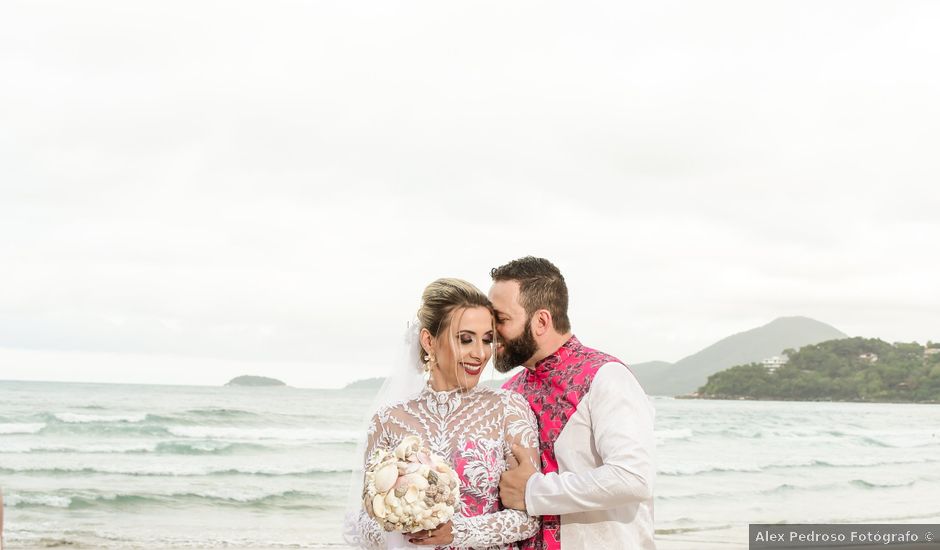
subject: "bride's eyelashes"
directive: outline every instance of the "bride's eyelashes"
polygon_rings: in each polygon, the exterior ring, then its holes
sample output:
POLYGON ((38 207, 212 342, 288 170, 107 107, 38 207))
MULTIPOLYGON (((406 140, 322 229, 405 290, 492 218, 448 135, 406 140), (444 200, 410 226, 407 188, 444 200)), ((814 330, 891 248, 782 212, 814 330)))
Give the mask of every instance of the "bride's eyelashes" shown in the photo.
MULTIPOLYGON (((464 345, 468 345, 473 343, 474 337, 469 334, 461 333, 458 337, 459 342, 464 345)), ((493 344, 494 340, 493 335, 488 333, 483 337, 482 341, 484 344, 489 345, 493 344)))

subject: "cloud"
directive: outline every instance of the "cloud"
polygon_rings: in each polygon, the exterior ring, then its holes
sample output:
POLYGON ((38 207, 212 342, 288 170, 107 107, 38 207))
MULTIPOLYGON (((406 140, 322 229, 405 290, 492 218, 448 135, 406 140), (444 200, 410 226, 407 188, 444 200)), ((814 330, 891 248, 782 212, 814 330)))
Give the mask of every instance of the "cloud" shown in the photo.
MULTIPOLYGON (((0 143, 0 286, 0 348, 40 352, 215 360, 213 380, 253 364, 262 370, 289 364, 297 373, 320 369, 324 385, 337 385, 353 374, 316 365, 359 365, 362 373, 377 374, 426 283, 440 276, 460 276, 486 288, 488 268, 527 253, 544 255, 559 263, 571 284, 573 320, 580 337, 632 361, 680 358, 716 340, 783 315, 810 315, 851 333, 902 340, 931 339, 940 262, 931 251, 938 232, 937 164, 940 76, 926 69, 940 51, 932 25, 940 8, 931 4, 831 3, 820 5, 669 2, 645 6, 609 2, 481 4, 470 7, 438 2, 344 4, 287 2, 263 6, 250 2, 138 5, 105 1, 77 4, 6 2, 0 15, 0 143)), ((97 368, 91 360, 75 375, 104 380, 127 372, 97 368)), ((25 378, 38 371, 5 367, 1 377, 25 378)), ((143 366, 155 382, 167 376, 143 366)))

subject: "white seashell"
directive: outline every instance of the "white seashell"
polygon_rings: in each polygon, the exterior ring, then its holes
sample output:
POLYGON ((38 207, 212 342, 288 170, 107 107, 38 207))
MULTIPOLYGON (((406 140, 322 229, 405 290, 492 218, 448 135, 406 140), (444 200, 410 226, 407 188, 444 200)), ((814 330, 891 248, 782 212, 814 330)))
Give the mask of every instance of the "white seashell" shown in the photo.
POLYGON ((398 523, 399 519, 399 518, 396 514, 392 513, 393 514, 389 514, 385 517, 386 521, 394 523, 398 523))
POLYGON ((387 513, 385 503, 383 499, 383 495, 379 494, 373 498, 372 507, 375 517, 379 518, 384 519, 387 513))
POLYGON ((387 507, 394 508, 392 507, 400 506, 400 501, 391 491, 385 495, 384 501, 387 507))
POLYGON ((416 472, 415 474, 410 474, 404 477, 407 481, 408 485, 417 487, 419 491, 423 491, 429 487, 429 483, 427 479, 416 472))
POLYGON ((406 502, 410 503, 414 503, 418 501, 419 491, 415 485, 411 485, 407 490, 403 498, 406 502))
POLYGON ((416 452, 420 445, 420 439, 416 436, 409 436, 404 438, 395 450, 395 455, 399 460, 403 460, 408 456, 416 452))
POLYGON ((375 487, 377 492, 384 493, 392 488, 398 478, 398 470, 397 466, 393 464, 385 465, 375 473, 375 487))

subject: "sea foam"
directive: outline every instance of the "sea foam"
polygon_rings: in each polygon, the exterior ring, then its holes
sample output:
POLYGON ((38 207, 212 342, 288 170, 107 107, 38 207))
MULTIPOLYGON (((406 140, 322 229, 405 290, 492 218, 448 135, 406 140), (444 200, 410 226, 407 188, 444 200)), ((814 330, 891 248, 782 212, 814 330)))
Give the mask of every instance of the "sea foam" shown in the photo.
POLYGON ((169 433, 178 437, 246 441, 273 440, 321 442, 356 442, 360 435, 358 432, 350 430, 333 430, 314 428, 255 428, 200 426, 171 426, 166 429, 169 433))
POLYGON ((36 434, 46 427, 46 423, 5 423, 0 425, 0 435, 25 434, 36 434))
POLYGON ((61 422, 70 423, 103 423, 112 422, 137 423, 145 421, 147 417, 145 413, 133 414, 109 415, 98 415, 74 413, 57 413, 53 416, 61 422))

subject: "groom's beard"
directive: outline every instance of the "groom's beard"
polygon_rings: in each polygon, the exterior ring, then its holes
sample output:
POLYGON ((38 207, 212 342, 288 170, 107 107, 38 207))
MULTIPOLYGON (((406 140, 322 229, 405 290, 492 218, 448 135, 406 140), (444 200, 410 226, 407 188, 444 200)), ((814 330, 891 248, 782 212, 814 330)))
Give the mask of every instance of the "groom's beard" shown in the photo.
POLYGON ((532 357, 537 351, 537 344, 531 333, 531 317, 526 323, 523 331, 521 335, 515 339, 503 341, 503 346, 502 353, 498 353, 495 365, 496 370, 503 373, 508 372, 517 366, 522 365, 532 357))

